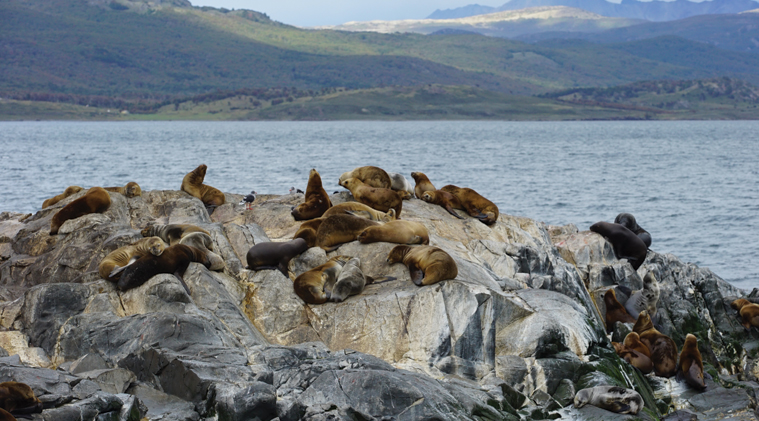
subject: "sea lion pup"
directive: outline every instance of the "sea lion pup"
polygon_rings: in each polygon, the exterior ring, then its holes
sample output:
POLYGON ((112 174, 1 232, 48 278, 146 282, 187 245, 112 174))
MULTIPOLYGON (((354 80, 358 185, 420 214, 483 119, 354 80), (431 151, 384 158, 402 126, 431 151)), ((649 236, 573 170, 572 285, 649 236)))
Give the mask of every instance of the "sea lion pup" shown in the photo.
POLYGON ((369 227, 380 225, 378 222, 350 215, 333 215, 323 219, 317 230, 315 244, 328 252, 336 249, 342 244, 356 240, 359 234, 369 227))
POLYGON ((613 222, 624 226, 630 230, 634 233, 643 241, 646 246, 650 248, 652 242, 652 238, 649 232, 644 229, 638 225, 633 215, 629 213, 620 213, 613 222))
POLYGON ((631 332, 624 338, 623 345, 628 349, 636 351, 650 358, 651 354, 649 348, 644 344, 640 341, 640 337, 636 332, 631 332))
MULTIPOLYGON (((150 224, 141 230, 141 235, 144 237, 156 236, 160 238, 170 245, 175 245, 180 243, 183 237, 187 236, 189 234, 199 232, 210 236, 210 234, 207 230, 191 224, 150 224)), ((213 249, 211 244, 208 249, 213 249)))
POLYGON ((160 237, 147 237, 139 240, 133 244, 121 247, 108 254, 100 263, 98 267, 98 272, 101 278, 110 281, 117 281, 120 277, 123 270, 128 266, 144 255, 151 254, 159 257, 168 246, 160 237))
POLYGON ((384 242, 400 244, 429 244, 429 235, 428 231, 424 225, 418 222, 402 220, 394 220, 381 225, 368 227, 358 235, 358 241, 363 244, 378 242, 384 242))
POLYGON ((12 381, 0 383, 0 407, 9 413, 17 415, 26 414, 38 413, 42 412, 43 406, 39 399, 35 395, 30 386, 24 383, 12 381))
POLYGON ((42 209, 44 209, 55 204, 64 199, 83 190, 82 187, 76 186, 68 186, 64 191, 64 192, 51 198, 45 200, 42 205, 42 209))
POLYGON ((65 221, 93 213, 102 213, 108 210, 111 204, 111 200, 108 192, 100 187, 92 187, 87 191, 85 195, 73 201, 62 208, 54 215, 51 221, 51 226, 50 235, 56 235, 59 229, 65 221))
POLYGON ((398 193, 390 189, 382 188, 375 188, 369 186, 357 179, 351 178, 341 181, 341 185, 351 191, 352 194, 356 200, 373 208, 386 213, 390 209, 394 209, 396 213, 396 218, 400 218, 402 207, 402 200, 398 193))
POLYGON ((333 215, 340 214, 348 214, 379 222, 388 222, 396 219, 395 209, 390 209, 384 213, 376 210, 360 202, 351 201, 338 204, 333 206, 322 215, 323 218, 333 215))
POLYGON ((293 239, 301 238, 305 240, 309 248, 316 246, 316 235, 319 227, 325 218, 318 218, 303 222, 293 237, 293 239))
POLYGON ((289 278, 288 269, 289 260, 299 255, 308 249, 307 241, 302 238, 297 238, 287 242, 264 242, 256 244, 249 249, 246 255, 247 266, 251 270, 278 269, 284 276, 289 278))
POLYGON ((759 327, 759 305, 752 303, 745 299, 741 298, 736 300, 731 303, 731 307, 739 312, 742 319, 742 324, 745 329, 750 330, 751 326, 759 327))
POLYGON ((225 195, 219 190, 203 183, 206 174, 207 168, 206 164, 202 164, 195 169, 184 176, 180 190, 186 192, 192 196, 201 200, 209 213, 212 213, 216 207, 223 205, 225 202, 225 195))
POLYGON ((652 271, 650 271, 643 277, 644 285, 642 290, 635 291, 625 303, 625 308, 630 315, 636 319, 642 310, 647 310, 650 317, 654 317, 657 311, 656 306, 658 302, 660 294, 660 289, 657 281, 652 271))
POLYGON ((391 180, 391 189, 397 191, 401 196, 403 200, 407 200, 414 197, 414 188, 404 176, 400 173, 388 172, 388 174, 391 180))
POLYGON ((599 387, 588 388, 580 390, 575 396, 574 401, 574 406, 579 409, 588 404, 617 413, 624 414, 631 414, 635 415, 640 411, 643 406, 643 399, 635 390, 622 388, 617 386, 597 386, 599 387))
POLYGON ((644 242, 640 238, 627 228, 619 224, 610 223, 601 221, 594 224, 590 227, 590 230, 599 234, 606 238, 612 245, 615 254, 618 259, 627 259, 632 266, 634 270, 637 270, 645 260, 647 255, 647 248, 644 242))
POLYGON ((653 365, 650 358, 644 354, 636 350, 628 348, 626 345, 615 342, 612 342, 616 352, 619 357, 638 369, 644 374, 650 373, 653 369, 653 365))
POLYGON ((418 286, 430 285, 443 280, 454 279, 458 274, 457 265, 451 256, 446 252, 439 248, 425 245, 417 246, 400 245, 393 248, 388 255, 387 262, 391 264, 401 262, 408 267, 410 274, 411 280, 418 286))
POLYGON ((670 378, 675 375, 677 370, 677 347, 674 341, 669 337, 661 333, 655 329, 646 310, 640 313, 632 331, 638 334, 642 343, 649 349, 652 362, 654 365, 654 371, 657 376, 670 378))
POLYGON ((475 190, 468 188, 460 188, 454 185, 445 185, 441 190, 448 192, 457 198, 469 215, 478 219, 486 225, 492 225, 497 221, 499 214, 498 207, 492 202, 480 195, 475 190))
POLYGON ((696 337, 689 333, 686 336, 679 358, 677 377, 678 380, 684 380, 690 386, 698 390, 703 391, 707 387, 704 380, 704 374, 702 358, 698 346, 698 342, 696 337))
POLYGON ((332 206, 329 196, 322 186, 322 182, 319 173, 314 169, 310 170, 308 183, 305 195, 305 202, 291 209, 291 213, 295 220, 308 220, 320 217, 332 206))
POLYGON ((415 185, 414 192, 417 198, 421 199, 425 191, 432 191, 437 190, 425 174, 420 172, 412 172, 411 175, 415 181, 415 185))
POLYGON ((123 195, 128 198, 131 198, 137 196, 141 196, 141 188, 137 183, 132 181, 133 182, 128 182, 125 186, 121 187, 105 187, 106 192, 107 191, 119 193, 123 195))
POLYGON ((132 264, 125 268, 117 284, 118 290, 125 291, 140 286, 155 275, 164 273, 173 274, 177 277, 187 293, 190 295, 190 291, 183 279, 183 275, 190 263, 195 262, 203 264, 207 268, 211 267, 211 263, 205 252, 197 248, 180 244, 167 247, 160 256, 155 256, 151 254, 146 255, 140 258, 132 264))
POLYGON ((607 333, 611 333, 613 331, 615 322, 630 323, 634 324, 637 318, 633 318, 617 300, 614 288, 610 288, 604 295, 604 302, 606 310, 605 318, 606 322, 606 329, 607 333))
POLYGON ((293 280, 294 291, 303 301, 309 304, 321 304, 325 302, 329 299, 329 294, 339 274, 343 267, 351 258, 350 256, 334 256, 325 263, 301 274, 293 280))
POLYGON ((366 166, 362 167, 358 167, 350 171, 344 173, 340 176, 338 184, 343 185, 342 182, 350 178, 355 178, 361 181, 371 187, 389 189, 392 187, 392 181, 387 172, 380 168, 373 166, 366 166))
POLYGON ((453 210, 456 209, 466 210, 459 200, 451 193, 441 190, 433 190, 431 191, 427 191, 422 194, 421 199, 426 202, 441 206, 452 215, 460 219, 465 219, 453 210))

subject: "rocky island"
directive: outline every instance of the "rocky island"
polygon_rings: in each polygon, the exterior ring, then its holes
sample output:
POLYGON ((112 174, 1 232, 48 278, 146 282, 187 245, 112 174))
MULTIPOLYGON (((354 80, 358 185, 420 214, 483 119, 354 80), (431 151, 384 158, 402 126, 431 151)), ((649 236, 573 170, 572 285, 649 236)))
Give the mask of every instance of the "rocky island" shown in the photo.
MULTIPOLYGON (((303 194, 258 195, 252 206, 238 205, 243 196, 226 193, 226 203, 209 214, 201 201, 182 191, 147 191, 132 199, 112 192, 110 209, 64 222, 57 235, 49 235, 51 217, 63 206, 83 195, 83 191, 35 214, 0 213, 0 354, 0 380, 28 383, 45 408, 32 419, 56 421, 91 420, 513 420, 572 419, 595 420, 658 419, 689 420, 754 419, 759 394, 756 329, 746 332, 730 303, 737 298, 756 299, 757 291, 747 295, 708 270, 652 250, 638 271, 615 257, 611 244, 598 234, 571 226, 554 226, 502 213, 490 227, 473 218, 456 219, 442 208, 414 198, 404 202, 402 218, 426 225, 431 244, 450 253, 459 268, 457 278, 418 288, 403 265, 389 265, 385 259, 394 244, 350 242, 329 253, 315 246, 290 261, 289 269, 297 276, 339 254, 359 257, 363 271, 370 276, 393 276, 392 281, 368 285, 362 293, 339 303, 305 304, 294 292, 291 280, 276 270, 247 271, 246 252, 259 242, 291 240, 300 225, 289 211, 303 201, 303 194), (610 340, 620 341, 632 326, 617 323, 610 338, 605 330, 604 292, 616 285, 641 290, 645 273, 654 272, 660 289, 655 325, 681 348, 688 333, 696 335, 708 378, 705 392, 690 389, 684 382, 642 374, 617 356, 610 340), (157 275, 139 287, 122 292, 98 275, 98 264, 109 252, 142 238, 139 231, 149 223, 195 224, 211 233, 214 251, 225 260, 222 272, 192 262, 184 275, 190 295, 173 275, 157 275), (572 404, 576 391, 600 385, 614 385, 638 391, 646 407, 635 416, 617 414, 589 405, 577 409, 572 404)), ((348 191, 329 196, 333 205, 352 199, 348 191)))

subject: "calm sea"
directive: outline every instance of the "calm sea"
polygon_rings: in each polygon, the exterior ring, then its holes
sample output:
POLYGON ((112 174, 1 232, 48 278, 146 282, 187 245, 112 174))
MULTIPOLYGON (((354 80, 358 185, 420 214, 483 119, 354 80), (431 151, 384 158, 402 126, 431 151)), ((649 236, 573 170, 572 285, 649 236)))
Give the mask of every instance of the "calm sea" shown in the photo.
POLYGON ((759 268, 754 262, 759 246, 759 122, 679 122, 120 122, 0 122, 0 211, 37 212, 43 200, 59 193, 68 185, 93 186, 118 186, 136 180, 144 190, 179 188, 183 176, 202 162, 209 166, 206 182, 226 192, 245 194, 254 189, 260 193, 286 194, 291 185, 305 190, 309 169, 317 168, 328 192, 342 189, 336 184, 340 174, 357 166, 374 165, 409 176, 412 171, 424 171, 438 188, 448 183, 471 187, 497 204, 502 213, 525 216, 552 224, 575 223, 581 230, 600 220, 612 221, 619 212, 633 212, 639 223, 653 235, 652 250, 675 254, 684 260, 709 267, 718 275, 744 290, 759 286, 759 268))

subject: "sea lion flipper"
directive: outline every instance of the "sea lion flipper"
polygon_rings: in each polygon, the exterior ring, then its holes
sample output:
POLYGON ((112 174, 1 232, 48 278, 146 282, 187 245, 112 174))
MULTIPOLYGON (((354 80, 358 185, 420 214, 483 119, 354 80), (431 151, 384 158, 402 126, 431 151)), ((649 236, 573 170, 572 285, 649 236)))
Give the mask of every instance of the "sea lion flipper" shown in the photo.
POLYGON ((113 270, 109 273, 108 277, 111 278, 113 278, 120 273, 125 270, 126 266, 121 267, 119 266, 115 266, 113 270))
POLYGON ((422 281, 424 278, 424 272, 420 269, 414 264, 413 263, 409 265, 409 269, 410 275, 412 282, 418 286, 422 286, 422 281))
POLYGON ((182 274, 178 271, 173 274, 177 277, 181 284, 182 285, 189 296, 192 296, 189 288, 183 279, 182 274))
POLYGON ((384 276, 377 278, 375 278, 367 276, 366 279, 366 285, 383 283, 393 281, 398 279, 396 277, 388 276, 384 276))
POLYGON ((277 268, 284 276, 289 278, 289 276, 287 264, 284 264, 284 262, 280 262, 277 268))
POLYGON ((445 207, 446 211, 455 217, 459 219, 465 219, 457 213, 455 211, 450 205, 446 205, 445 207))
POLYGON ((612 404, 612 411, 620 414, 629 413, 631 410, 631 406, 620 402, 616 402, 612 404))
POLYGON ((372 215, 369 211, 353 210, 350 210, 345 213, 355 216, 367 219, 372 219, 372 215))
POLYGON ((422 244, 424 240, 421 236, 417 235, 415 235, 408 244, 422 244))

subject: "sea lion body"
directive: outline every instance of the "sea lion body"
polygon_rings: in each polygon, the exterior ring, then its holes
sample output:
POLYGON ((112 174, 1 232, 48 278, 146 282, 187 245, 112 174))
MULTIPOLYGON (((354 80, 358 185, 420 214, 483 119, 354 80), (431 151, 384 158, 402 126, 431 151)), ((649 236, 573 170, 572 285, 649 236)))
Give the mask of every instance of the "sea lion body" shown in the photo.
POLYGON ((616 223, 624 226, 630 230, 634 233, 643 241, 646 246, 650 248, 652 242, 652 238, 649 232, 644 229, 638 225, 633 215, 628 213, 620 213, 615 219, 614 223, 616 223))
POLYGON ((301 238, 305 240, 309 248, 316 246, 316 237, 318 229, 325 217, 317 218, 303 222, 300 226, 298 230, 293 237, 293 239, 301 238))
POLYGON ((38 413, 42 412, 43 406, 41 402, 35 395, 30 386, 24 383, 14 381, 0 382, 0 408, 12 414, 16 415, 38 413))
POLYGON ((1 408, 0 409, 0 421, 17 421, 17 420, 12 414, 1 408))
POLYGON ((617 299, 614 288, 610 288, 604 295, 604 302, 606 309, 606 313, 605 317, 606 321, 606 330, 608 334, 613 331, 615 322, 630 323, 635 323, 636 319, 629 315, 624 306, 621 305, 617 299))
POLYGON ((350 171, 344 173, 340 176, 339 181, 340 186, 346 180, 350 178, 355 178, 361 181, 365 184, 371 187, 387 189, 391 189, 392 185, 392 181, 387 172, 380 168, 373 166, 366 166, 362 167, 358 167, 350 171))
POLYGON ((98 272, 101 278, 111 281, 115 281, 119 279, 121 275, 121 270, 114 274, 113 271, 125 267, 145 255, 150 254, 159 257, 168 246, 160 237, 147 237, 139 240, 133 244, 121 247, 108 254, 100 263, 98 267, 98 272))
POLYGON ((582 389, 575 396, 573 405, 577 408, 581 408, 587 404, 608 410, 616 413, 636 415, 640 411, 643 406, 643 399, 636 391, 615 386, 599 386, 597 387, 582 389))
POLYGON ((658 302, 660 294, 660 288, 653 272, 649 271, 644 277, 644 285, 642 290, 635 291, 625 303, 625 308, 631 317, 636 319, 642 310, 647 310, 650 317, 654 317, 656 313, 656 306, 658 302))
POLYGON ((308 183, 305 195, 305 199, 304 203, 292 208, 291 213, 296 220, 309 220, 320 217, 332 206, 329 196, 324 189, 322 183, 319 173, 314 169, 310 170, 308 183))
POLYGON ((338 204, 333 206, 322 215, 323 218, 333 215, 340 214, 348 214, 379 222, 388 222, 396 219, 395 209, 391 209, 386 212, 381 212, 374 209, 369 206, 359 202, 353 201, 338 204))
POLYGON ((307 250, 308 246, 306 240, 302 238, 297 238, 287 242, 264 242, 256 244, 249 249, 246 255, 246 261, 250 270, 277 269, 289 278, 288 269, 288 264, 291 259, 307 250))
POLYGON ((107 191, 100 187, 91 187, 85 195, 73 201, 62 208, 54 215, 51 221, 51 226, 50 235, 56 235, 59 229, 65 221, 93 213, 102 213, 108 210, 111 204, 111 200, 107 191))
POLYGON ((707 387, 704 380, 704 373, 702 357, 698 348, 698 342, 696 337, 689 333, 686 337, 684 344, 679 357, 678 372, 678 378, 684 379, 689 386, 702 391, 707 387))
POLYGON ((400 244, 429 244, 429 235, 428 231, 424 225, 418 222, 403 220, 395 220, 380 225, 368 227, 358 235, 358 241, 363 244, 378 242, 386 242, 400 244))
POLYGON ((331 290, 344 264, 348 262, 351 258, 348 256, 334 256, 325 263, 301 274, 293 280, 294 291, 303 301, 309 304, 321 304, 327 301, 331 290))
POLYGON ((346 262, 343 266, 334 284, 329 292, 329 301, 338 302, 344 301, 347 297, 360 294, 364 289, 367 284, 371 283, 371 278, 366 277, 360 267, 360 260, 355 257, 346 262))
POLYGON ((123 195, 128 198, 136 197, 137 196, 141 196, 141 189, 139 185, 135 182, 128 182, 125 186, 121 187, 108 187, 104 188, 106 191, 119 193, 123 195))
POLYGON ((433 190, 431 191, 427 191, 422 194, 421 199, 425 202, 441 206, 452 215, 460 219, 465 219, 453 210, 455 209, 466 210, 459 200, 451 193, 441 190, 433 190))
POLYGON ((654 371, 657 376, 670 378, 675 375, 677 370, 677 360, 678 356, 676 344, 672 339, 655 329, 651 320, 645 310, 640 313, 632 331, 638 334, 642 343, 649 349, 652 362, 654 365, 654 371))
POLYGON ((444 280, 453 279, 458 275, 457 265, 451 256, 440 248, 424 245, 416 246, 400 245, 393 248, 388 255, 387 262, 391 264, 401 262, 408 267, 410 274, 411 280, 418 286, 430 285, 444 280))
POLYGON ((618 356, 630 364, 638 369, 644 374, 648 374, 654 369, 650 357, 634 349, 632 349, 623 344, 612 342, 612 343, 618 356))
POLYGON ((414 196, 414 188, 409 182, 403 175, 398 173, 388 172, 388 174, 391 180, 391 189, 397 191, 401 196, 403 200, 408 200, 414 196))
POLYGON ((625 338, 623 343, 625 347, 638 352, 650 358, 651 354, 649 348, 644 344, 640 340, 640 336, 634 332, 630 332, 625 338))
POLYGON ((201 263, 208 268, 212 265, 205 252, 199 249, 181 244, 177 244, 166 248, 160 256, 155 256, 151 254, 146 255, 140 258, 124 270, 116 286, 122 291, 125 291, 140 286, 156 275, 164 273, 173 274, 177 277, 189 296, 190 292, 183 279, 183 275, 190 263, 193 262, 201 263))
MULTIPOLYGON (((180 243, 183 237, 189 234, 199 232, 210 236, 210 233, 206 230, 197 226, 189 224, 157 224, 153 225, 149 225, 140 231, 143 237, 158 236, 170 245, 175 245, 180 243)), ((212 250, 212 245, 208 248, 212 250)))
POLYGON ((475 190, 468 188, 461 188, 454 185, 447 185, 440 189, 441 190, 450 193, 457 198, 469 215, 478 219, 487 225, 492 225, 497 221, 499 214, 498 208, 494 203, 480 195, 475 190))
POLYGON ((223 258, 219 255, 212 251, 214 249, 213 245, 213 241, 210 235, 203 232, 192 232, 182 236, 179 242, 179 244, 190 246, 200 249, 205 252, 210 262, 210 266, 208 268, 213 271, 222 271, 225 266, 223 258))
POLYGON ((186 192, 192 196, 201 200, 206 208, 211 212, 217 207, 225 204, 225 195, 219 190, 209 185, 203 184, 207 169, 207 165, 203 164, 184 176, 180 190, 186 192))
POLYGON ((64 192, 51 198, 45 200, 42 205, 42 210, 57 203, 66 198, 83 190, 82 187, 76 186, 68 186, 64 191, 64 192))
POLYGON ((434 186, 425 174, 420 172, 412 172, 411 175, 415 182, 414 192, 417 198, 422 199, 424 192, 428 191, 432 191, 436 190, 434 186))
POLYGON ((627 259, 632 266, 634 270, 637 270, 645 260, 647 255, 647 248, 644 242, 640 238, 627 228, 619 224, 608 223, 603 221, 593 224, 590 228, 590 230, 599 234, 606 238, 612 244, 615 254, 618 259, 627 259))
POLYGON ((759 327, 759 305, 752 303, 745 299, 737 299, 731 303, 731 307, 739 312, 742 322, 743 327, 750 331, 751 326, 759 327))
POLYGON ((397 218, 400 218, 402 207, 402 200, 398 193, 390 189, 384 188, 375 188, 368 185, 355 178, 349 178, 342 181, 341 185, 351 191, 352 194, 356 200, 373 208, 380 211, 385 212, 391 209, 395 210, 397 218))
POLYGON ((366 229, 366 228, 379 225, 379 223, 371 220, 350 215, 333 215, 323 219, 316 233, 316 240, 315 245, 329 251, 344 243, 355 241, 360 233, 366 229))

